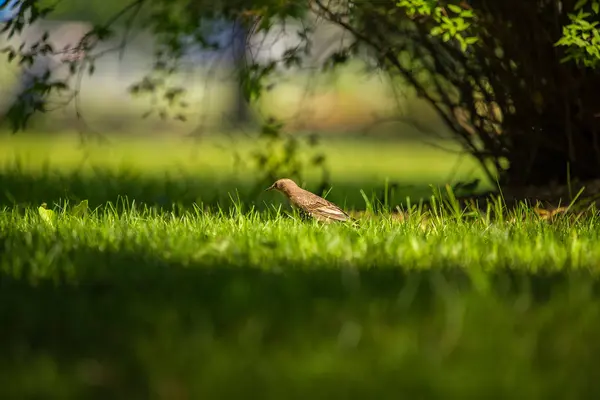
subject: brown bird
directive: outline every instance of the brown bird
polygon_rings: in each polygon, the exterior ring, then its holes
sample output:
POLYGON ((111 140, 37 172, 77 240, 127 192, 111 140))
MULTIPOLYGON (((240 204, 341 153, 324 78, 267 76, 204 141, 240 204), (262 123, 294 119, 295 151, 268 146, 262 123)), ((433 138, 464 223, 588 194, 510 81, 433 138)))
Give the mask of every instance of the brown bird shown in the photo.
POLYGON ((291 179, 279 179, 273 185, 266 189, 266 191, 272 190, 276 190, 284 194, 289 200, 292 205, 301 210, 304 214, 323 222, 342 221, 347 221, 352 219, 349 215, 336 205, 328 201, 321 197, 301 188, 291 179))

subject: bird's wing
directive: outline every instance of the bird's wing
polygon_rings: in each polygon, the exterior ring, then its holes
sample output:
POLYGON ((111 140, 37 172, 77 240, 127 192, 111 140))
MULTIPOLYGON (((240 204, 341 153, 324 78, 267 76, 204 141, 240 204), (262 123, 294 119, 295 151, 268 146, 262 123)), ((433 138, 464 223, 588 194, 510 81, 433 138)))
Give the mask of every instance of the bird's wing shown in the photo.
POLYGON ((337 206, 334 204, 324 199, 319 198, 313 199, 308 203, 306 205, 310 213, 324 218, 331 219, 339 221, 345 221, 351 218, 350 216, 337 206))

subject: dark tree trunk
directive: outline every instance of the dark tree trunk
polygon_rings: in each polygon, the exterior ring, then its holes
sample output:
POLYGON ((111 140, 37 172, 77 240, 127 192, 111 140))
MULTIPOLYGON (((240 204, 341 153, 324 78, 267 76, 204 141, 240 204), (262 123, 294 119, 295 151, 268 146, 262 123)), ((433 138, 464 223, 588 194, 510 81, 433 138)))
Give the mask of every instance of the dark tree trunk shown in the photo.
POLYGON ((512 135, 512 149, 508 157, 511 166, 505 171, 504 182, 509 185, 542 185, 554 182, 565 185, 568 181, 578 180, 585 181, 600 179, 600 154, 598 146, 598 140, 592 132, 576 125, 571 128, 572 132, 568 131, 555 114, 554 121, 541 121, 541 126, 524 133, 512 135))

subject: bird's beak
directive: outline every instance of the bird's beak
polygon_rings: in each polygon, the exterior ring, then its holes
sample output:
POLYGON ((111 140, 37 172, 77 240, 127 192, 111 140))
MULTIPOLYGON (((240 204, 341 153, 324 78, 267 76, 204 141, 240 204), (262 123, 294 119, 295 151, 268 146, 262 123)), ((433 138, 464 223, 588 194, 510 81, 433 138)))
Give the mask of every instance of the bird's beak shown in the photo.
POLYGON ((275 184, 272 185, 266 189, 265 190, 265 191, 269 191, 274 189, 275 188, 275 184))

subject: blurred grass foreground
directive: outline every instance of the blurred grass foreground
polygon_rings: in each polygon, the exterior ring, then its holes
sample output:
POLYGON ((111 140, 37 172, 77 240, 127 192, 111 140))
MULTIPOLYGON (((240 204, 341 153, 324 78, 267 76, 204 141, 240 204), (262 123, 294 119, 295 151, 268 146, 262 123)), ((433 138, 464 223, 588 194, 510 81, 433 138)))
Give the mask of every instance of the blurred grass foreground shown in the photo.
MULTIPOLYGON (((236 398, 251 396, 267 399, 296 398, 396 399, 400 397, 436 399, 459 398, 538 399, 593 398, 600 393, 598 374, 600 315, 598 296, 599 229, 597 217, 567 218, 552 222, 542 220, 526 208, 493 218, 485 214, 460 216, 444 208, 428 214, 413 208, 403 221, 385 211, 363 220, 359 227, 299 222, 283 213, 279 197, 261 193, 251 198, 252 168, 235 166, 229 142, 208 138, 193 146, 184 141, 128 139, 102 147, 79 151, 75 139, 27 136, 2 137, 0 242, 0 398, 121 399, 141 398, 160 399, 236 398)), ((365 196, 378 192, 385 181, 399 183, 396 203, 413 194, 426 193, 427 183, 442 184, 458 178, 471 178, 473 165, 459 164, 453 178, 447 174, 457 162, 457 156, 412 143, 329 139, 332 190, 329 197, 351 209, 365 209, 365 196)), ((252 142, 237 141, 240 152, 252 151, 252 142)), ((319 173, 306 171, 308 185, 319 173)))

